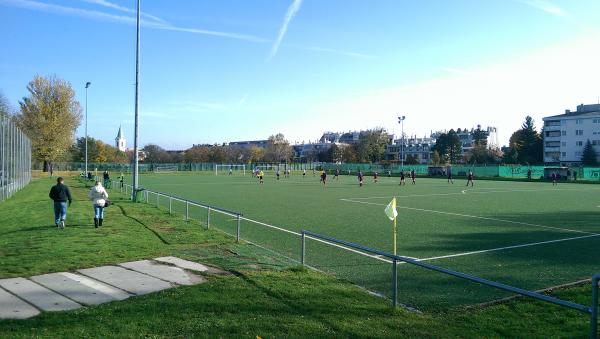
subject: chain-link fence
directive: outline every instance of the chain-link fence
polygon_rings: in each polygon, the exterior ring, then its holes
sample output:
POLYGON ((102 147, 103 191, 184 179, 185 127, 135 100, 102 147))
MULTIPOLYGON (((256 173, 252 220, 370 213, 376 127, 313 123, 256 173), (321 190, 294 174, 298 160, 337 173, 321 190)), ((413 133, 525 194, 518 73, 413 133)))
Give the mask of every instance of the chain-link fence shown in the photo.
POLYGON ((29 183, 31 179, 31 143, 24 133, 20 131, 11 119, 5 116, 0 116, 0 202, 6 199, 29 183))

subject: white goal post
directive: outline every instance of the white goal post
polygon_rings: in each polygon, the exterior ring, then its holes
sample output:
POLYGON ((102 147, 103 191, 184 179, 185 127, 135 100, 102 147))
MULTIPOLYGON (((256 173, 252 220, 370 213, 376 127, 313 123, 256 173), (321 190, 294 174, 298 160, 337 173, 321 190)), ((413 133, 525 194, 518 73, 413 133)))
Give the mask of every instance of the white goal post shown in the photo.
POLYGON ((228 175, 230 173, 230 169, 232 174, 234 173, 239 174, 240 171, 244 176, 246 173, 246 166, 244 165, 229 165, 215 164, 215 175, 219 175, 219 173, 228 175))
POLYGON ((153 173, 167 173, 178 172, 178 166, 155 166, 153 171, 155 172, 153 173))

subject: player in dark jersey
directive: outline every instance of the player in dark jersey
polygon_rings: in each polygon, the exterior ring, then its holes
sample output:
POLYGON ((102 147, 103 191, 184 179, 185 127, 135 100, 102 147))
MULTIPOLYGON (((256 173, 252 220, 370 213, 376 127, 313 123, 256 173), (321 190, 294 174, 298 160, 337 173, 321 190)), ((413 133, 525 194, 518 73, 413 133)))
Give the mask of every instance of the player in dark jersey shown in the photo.
POLYGON ((323 170, 321 174, 321 178, 320 179, 324 186, 326 184, 327 174, 325 170, 323 170))
POLYGON ((405 175, 403 170, 401 170, 400 173, 400 184, 399 184, 400 186, 405 185, 405 175))
POLYGON ((468 182, 467 180, 467 185, 466 185, 468 188, 469 184, 470 183, 471 183, 471 187, 473 187, 474 183, 473 179, 474 177, 473 173, 470 169, 469 172, 467 176, 468 182))
POLYGON ((358 172, 358 176, 359 186, 362 187, 363 185, 363 175, 362 171, 359 170, 358 172))
POLYGON ((416 184, 416 174, 414 168, 410 173, 412 181, 412 184, 416 184))
POLYGON ((337 168, 334 175, 335 179, 335 180, 339 180, 339 178, 340 170, 338 169, 337 168))
POLYGON ((553 172, 551 175, 552 182, 553 186, 557 185, 557 174, 553 172))
POLYGON ((452 170, 450 167, 447 169, 448 183, 452 183, 453 185, 452 170))
POLYGON ((276 179, 279 180, 280 180, 280 170, 277 170, 276 173, 276 179))
POLYGON ((374 183, 377 183, 378 181, 378 176, 379 176, 378 172, 374 172, 373 177, 374 179, 374 183))

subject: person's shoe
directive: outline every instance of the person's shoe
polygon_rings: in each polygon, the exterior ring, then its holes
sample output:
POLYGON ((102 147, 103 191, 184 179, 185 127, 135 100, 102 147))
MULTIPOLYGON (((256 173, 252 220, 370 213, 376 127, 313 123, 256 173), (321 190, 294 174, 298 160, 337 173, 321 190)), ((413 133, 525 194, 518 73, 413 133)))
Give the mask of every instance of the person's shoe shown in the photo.
POLYGON ((61 220, 60 224, 60 228, 63 229, 65 228, 65 221, 63 220, 61 220))
POLYGON ((95 228, 98 228, 98 225, 99 223, 97 218, 94 218, 94 224, 95 228))
POLYGON ((101 217, 99 220, 99 226, 102 226, 103 224, 103 220, 101 217))

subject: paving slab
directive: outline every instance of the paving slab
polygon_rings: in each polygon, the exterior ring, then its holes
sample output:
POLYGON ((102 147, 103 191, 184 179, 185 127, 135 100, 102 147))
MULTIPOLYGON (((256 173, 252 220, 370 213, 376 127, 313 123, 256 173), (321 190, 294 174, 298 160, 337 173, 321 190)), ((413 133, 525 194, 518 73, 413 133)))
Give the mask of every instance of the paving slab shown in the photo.
POLYGON ((231 273, 220 269, 208 266, 198 263, 178 258, 176 257, 168 256, 166 257, 162 257, 156 258, 153 260, 164 263, 167 263, 186 270, 190 270, 200 272, 207 274, 230 275, 231 273))
POLYGON ((13 278, 9 279, 4 279, 0 280, 0 287, 1 287, 42 310, 47 311, 62 311, 76 309, 81 307, 81 305, 67 298, 29 280, 22 278, 13 278))
POLYGON ((129 262, 118 264, 120 266, 167 281, 181 285, 192 285, 201 283, 206 281, 203 277, 187 272, 180 268, 161 264, 148 260, 143 260, 139 261, 129 262))
POLYGON ((127 299, 131 295, 121 290, 83 276, 67 272, 61 272, 34 276, 30 278, 33 281, 65 296, 80 303, 88 305, 95 305, 113 301, 122 300, 127 299))
POLYGON ((170 283, 147 275, 120 267, 114 266, 104 266, 94 268, 78 270, 78 272, 86 276, 113 286, 123 290, 137 295, 141 295, 159 291, 173 287, 170 283))
POLYGON ((0 319, 26 319, 37 315, 41 312, 34 307, 22 300, 0 288, 0 319))

